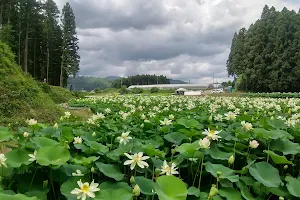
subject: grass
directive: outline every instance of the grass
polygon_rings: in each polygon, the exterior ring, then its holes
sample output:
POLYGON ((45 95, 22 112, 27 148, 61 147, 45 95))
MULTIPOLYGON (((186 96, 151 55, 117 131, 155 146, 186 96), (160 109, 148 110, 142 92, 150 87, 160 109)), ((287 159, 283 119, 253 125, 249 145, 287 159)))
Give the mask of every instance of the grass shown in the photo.
MULTIPOLYGON (((34 118, 41 122, 51 122, 55 120, 62 115, 62 109, 56 105, 53 99, 56 99, 56 92, 54 92, 52 96, 44 92, 44 91, 36 81, 29 75, 22 72, 20 67, 15 63, 14 56, 11 52, 8 46, 0 42, 0 88, 0 124, 7 124, 11 123, 12 126, 18 126, 24 124, 26 119, 34 118)), ((57 89, 52 90, 56 91, 57 89)))

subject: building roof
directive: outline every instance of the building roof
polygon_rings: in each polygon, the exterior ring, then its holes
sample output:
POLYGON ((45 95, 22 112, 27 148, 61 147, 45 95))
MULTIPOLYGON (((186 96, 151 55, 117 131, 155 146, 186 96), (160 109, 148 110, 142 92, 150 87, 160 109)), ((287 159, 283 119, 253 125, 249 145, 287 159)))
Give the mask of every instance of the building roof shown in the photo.
POLYGON ((184 88, 180 88, 175 91, 184 91, 184 92, 188 90, 184 88))
POLYGON ((129 89, 138 88, 149 89, 154 88, 169 89, 186 88, 196 88, 194 89, 203 88, 207 88, 207 86, 205 86, 197 84, 159 84, 155 85, 132 85, 127 88, 129 89))

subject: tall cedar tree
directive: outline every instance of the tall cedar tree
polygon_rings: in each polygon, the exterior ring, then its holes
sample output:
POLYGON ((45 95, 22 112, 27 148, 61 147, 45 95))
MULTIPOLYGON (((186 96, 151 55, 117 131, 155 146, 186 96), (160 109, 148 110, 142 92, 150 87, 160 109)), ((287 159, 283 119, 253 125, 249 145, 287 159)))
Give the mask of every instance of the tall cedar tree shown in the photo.
MULTIPOLYGON (((23 70, 23 71, 28 73, 37 80, 42 81, 46 79, 49 84, 59 86, 60 84, 61 69, 63 46, 63 31, 60 25, 64 23, 59 23, 59 11, 56 4, 53 0, 0 0, 0 40, 8 44, 15 55, 15 60, 23 70)), ((66 9, 66 21, 69 27, 65 31, 72 30, 72 35, 66 37, 66 47, 67 53, 66 57, 68 62, 64 65, 63 82, 66 86, 69 73, 70 74, 75 74, 79 71, 78 41, 76 34, 75 17, 69 4, 66 9), (69 23, 73 20, 74 23, 69 23), (69 65, 72 68, 69 70, 69 65)))
POLYGON ((300 92, 300 85, 297 83, 300 82, 300 55, 299 51, 300 47, 300 14, 285 8, 280 12, 273 7, 265 6, 260 19, 250 26, 247 31, 244 27, 237 33, 235 33, 232 43, 231 50, 227 63, 227 68, 228 74, 237 78, 236 85, 239 90, 247 90, 257 92, 300 92))
POLYGON ((63 32, 62 30, 63 35, 62 50, 61 71, 60 76, 60 86, 62 87, 68 83, 63 82, 63 79, 64 75, 68 75, 67 76, 71 75, 75 76, 78 73, 79 69, 79 62, 80 58, 78 54, 78 50, 79 50, 77 34, 76 29, 75 16, 71 7, 69 3, 68 4, 67 2, 62 11, 62 19, 61 17, 63 32))

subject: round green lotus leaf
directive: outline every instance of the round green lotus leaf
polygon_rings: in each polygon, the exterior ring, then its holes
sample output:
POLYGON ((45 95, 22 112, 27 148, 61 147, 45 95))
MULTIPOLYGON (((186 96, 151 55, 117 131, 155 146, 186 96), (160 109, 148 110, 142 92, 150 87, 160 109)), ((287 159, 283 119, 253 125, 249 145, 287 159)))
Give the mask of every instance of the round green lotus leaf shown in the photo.
POLYGON ((55 166, 59 166, 65 164, 70 158, 70 153, 66 147, 58 145, 54 145, 56 146, 48 146, 40 148, 37 152, 37 156, 36 157, 37 163, 41 164, 39 165, 48 166, 52 165, 55 166))
POLYGON ((23 164, 27 165, 30 164, 29 159, 30 158, 28 154, 31 153, 26 150, 22 148, 18 149, 15 149, 11 151, 10 151, 5 155, 7 159, 6 161, 8 166, 14 168, 19 168, 23 164))
POLYGON ((162 176, 158 178, 155 184, 155 191, 159 198, 159 200, 186 200, 188 192, 187 188, 184 182, 180 179, 174 176, 162 176))
POLYGON ((252 176, 258 181, 267 187, 279 187, 281 183, 281 180, 279 175, 279 171, 270 164, 266 162, 259 162, 249 167, 249 171, 252 176))
POLYGON ((101 172, 106 176, 114 179, 117 181, 119 181, 123 179, 124 178, 124 174, 121 173, 120 169, 116 165, 110 164, 106 164, 99 162, 94 163, 96 164, 96 165, 100 171, 101 172))

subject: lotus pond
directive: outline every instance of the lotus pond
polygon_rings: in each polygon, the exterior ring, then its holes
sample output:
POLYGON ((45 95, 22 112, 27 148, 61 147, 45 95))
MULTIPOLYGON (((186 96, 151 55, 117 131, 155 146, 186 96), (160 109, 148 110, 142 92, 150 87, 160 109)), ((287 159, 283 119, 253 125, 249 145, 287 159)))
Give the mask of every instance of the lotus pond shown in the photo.
POLYGON ((93 113, 89 119, 83 121, 67 112, 54 124, 40 124, 37 119, 29 119, 26 127, 19 127, 16 131, 9 127, 0 127, 0 140, 2 144, 2 154, 0 154, 0 199, 11 200, 44 200, 48 199, 59 200, 91 199, 98 200, 202 200, 210 199, 219 200, 224 199, 233 200, 300 199, 300 169, 299 164, 300 142, 300 99, 291 99, 232 97, 188 97, 138 96, 107 96, 94 98, 72 100, 69 105, 75 107, 88 107, 93 113))

